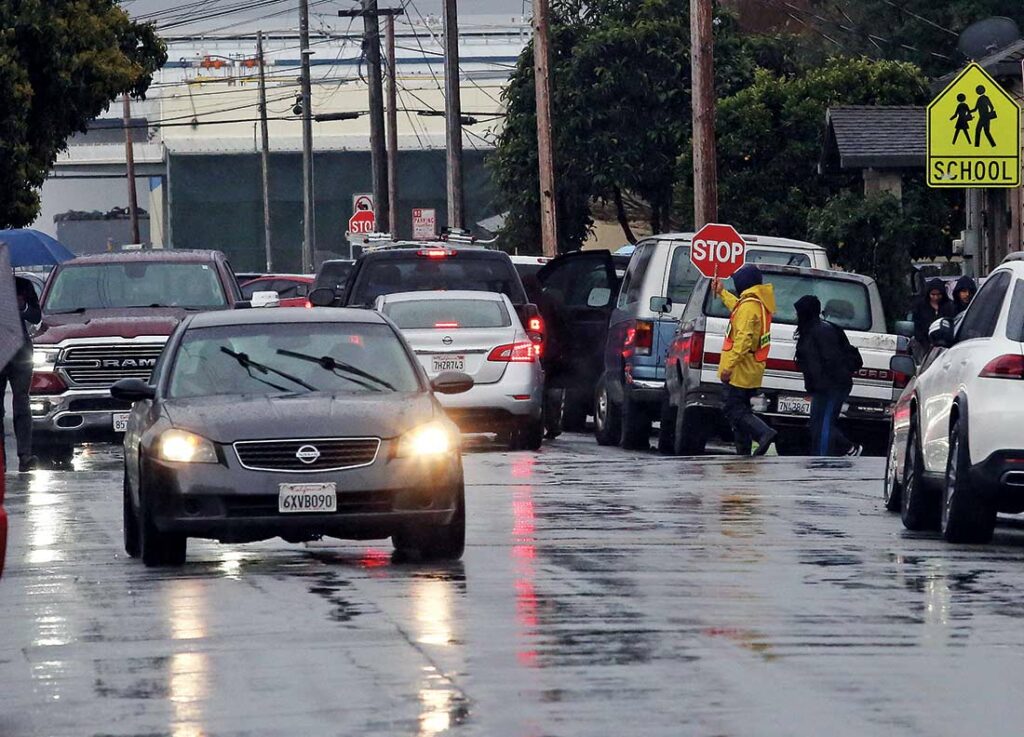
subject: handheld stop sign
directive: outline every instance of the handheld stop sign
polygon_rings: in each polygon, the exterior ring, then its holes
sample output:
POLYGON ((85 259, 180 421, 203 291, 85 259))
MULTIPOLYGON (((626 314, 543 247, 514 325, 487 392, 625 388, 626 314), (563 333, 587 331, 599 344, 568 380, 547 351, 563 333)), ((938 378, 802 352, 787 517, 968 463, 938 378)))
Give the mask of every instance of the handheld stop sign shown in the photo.
POLYGON ((690 252, 690 260, 700 273, 709 278, 727 279, 745 263, 746 243, 732 225, 709 223, 700 229, 692 238, 690 252))

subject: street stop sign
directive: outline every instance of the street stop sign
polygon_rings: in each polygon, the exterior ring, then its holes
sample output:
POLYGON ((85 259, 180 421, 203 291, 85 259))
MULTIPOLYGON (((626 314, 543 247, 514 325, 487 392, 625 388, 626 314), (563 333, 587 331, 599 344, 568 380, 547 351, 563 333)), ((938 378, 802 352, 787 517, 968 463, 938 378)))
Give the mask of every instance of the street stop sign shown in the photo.
POLYGON ((375 232, 376 227, 374 211, 370 210, 359 210, 352 215, 348 222, 348 232, 354 234, 367 234, 375 232))
POLYGON ((704 276, 711 278, 717 277, 724 279, 729 277, 745 263, 746 244, 738 232, 730 225, 710 223, 704 226, 694 235, 691 242, 690 257, 693 264, 704 276))
POLYGON ((1021 185, 1020 108, 1015 100, 978 64, 971 63, 928 105, 927 113, 927 182, 930 187, 980 188, 1017 187, 1021 185))

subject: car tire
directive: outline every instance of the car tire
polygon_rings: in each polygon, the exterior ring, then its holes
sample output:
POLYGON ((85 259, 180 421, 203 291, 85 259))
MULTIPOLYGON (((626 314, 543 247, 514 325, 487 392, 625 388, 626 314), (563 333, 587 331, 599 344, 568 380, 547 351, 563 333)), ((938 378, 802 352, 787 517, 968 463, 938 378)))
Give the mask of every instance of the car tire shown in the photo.
POLYGON ((981 497, 971 482, 969 450, 962 423, 958 418, 950 432, 949 455, 943 488, 941 514, 941 532, 944 539, 952 543, 981 544, 990 542, 993 536, 997 514, 995 506, 981 497))
POLYGON ((123 535, 125 552, 132 558, 138 558, 141 552, 139 525, 138 516, 132 499, 126 469, 123 487, 123 535))
POLYGON ((897 512, 901 510, 902 488, 901 478, 899 478, 898 457, 899 450, 896 444, 894 432, 891 431, 888 450, 885 477, 883 484, 883 502, 886 510, 890 512, 897 512))
POLYGON ((586 396, 578 391, 566 390, 565 403, 563 408, 562 425, 562 429, 566 432, 583 432, 586 428, 586 421, 589 409, 586 396))
POLYGON ((465 529, 466 515, 464 486, 456 494, 456 507, 454 515, 449 523, 425 529, 408 529, 395 533, 392 537, 393 544, 398 555, 420 560, 458 560, 463 556, 465 545, 465 529))
POLYGON ((619 407, 613 402, 607 389, 606 382, 602 380, 595 391, 594 424, 594 430, 597 443, 602 446, 612 446, 619 443, 621 431, 621 417, 619 407))
POLYGON ((662 402, 660 414, 660 424, 657 449, 660 454, 665 455, 676 455, 675 446, 676 417, 678 413, 678 408, 672 405, 667 396, 662 402))
POLYGON ((928 531, 938 529, 940 520, 940 504, 933 491, 925 486, 923 478, 923 456, 920 445, 919 432, 916 425, 916 418, 912 418, 907 445, 907 455, 905 460, 901 496, 901 516, 904 527, 912 531, 928 531))
POLYGON ((631 399, 628 392, 624 398, 621 411, 621 420, 620 443, 621 447, 628 450, 646 450, 650 448, 650 438, 652 427, 652 420, 649 409, 644 404, 631 399))
POLYGON ((703 455, 706 449, 707 437, 705 430, 701 423, 700 411, 692 407, 678 407, 675 419, 675 428, 673 440, 674 446, 674 455, 681 456, 692 456, 703 455))
POLYGON ((144 564, 148 567, 179 566, 184 564, 187 554, 187 537, 183 534, 162 532, 158 529, 152 519, 147 502, 147 495, 143 486, 140 490, 139 529, 140 553, 144 564))

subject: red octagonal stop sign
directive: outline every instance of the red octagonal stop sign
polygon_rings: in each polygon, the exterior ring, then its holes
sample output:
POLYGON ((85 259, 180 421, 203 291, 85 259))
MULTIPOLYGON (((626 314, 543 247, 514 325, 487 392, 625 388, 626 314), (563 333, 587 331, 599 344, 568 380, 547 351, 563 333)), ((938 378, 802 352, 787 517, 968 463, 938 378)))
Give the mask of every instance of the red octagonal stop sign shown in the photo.
POLYGON ((711 278, 717 277, 724 279, 729 277, 745 263, 746 244, 739 233, 731 225, 709 223, 703 227, 694 235, 691 243, 690 258, 695 267, 705 276, 711 278))

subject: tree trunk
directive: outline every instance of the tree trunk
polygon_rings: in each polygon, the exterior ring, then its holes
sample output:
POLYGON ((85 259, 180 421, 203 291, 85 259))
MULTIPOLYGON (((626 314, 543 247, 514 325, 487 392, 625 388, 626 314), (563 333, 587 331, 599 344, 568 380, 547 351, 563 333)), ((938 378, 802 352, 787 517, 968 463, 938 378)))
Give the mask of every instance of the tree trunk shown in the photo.
POLYGON ((617 218, 627 240, 631 244, 635 244, 637 240, 630 226, 628 216, 624 204, 621 191, 617 186, 613 190, 613 197, 616 209, 617 218))

